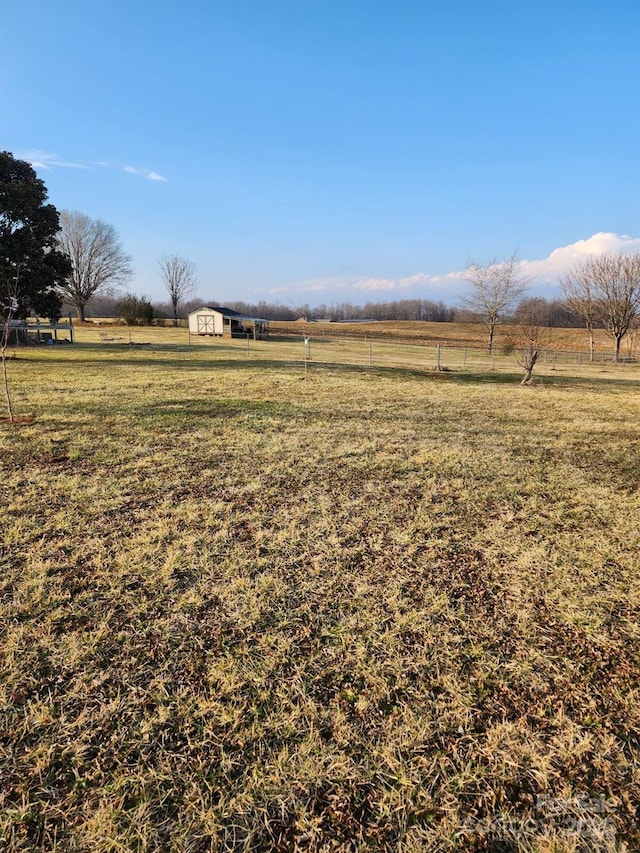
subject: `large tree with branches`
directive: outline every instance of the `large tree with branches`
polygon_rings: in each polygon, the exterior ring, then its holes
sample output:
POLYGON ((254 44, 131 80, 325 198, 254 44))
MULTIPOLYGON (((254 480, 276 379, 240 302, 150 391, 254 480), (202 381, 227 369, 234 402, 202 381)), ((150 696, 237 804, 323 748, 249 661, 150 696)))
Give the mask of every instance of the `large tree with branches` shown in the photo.
POLYGON ((2 360, 3 379, 9 417, 13 419, 7 374, 6 351, 9 342, 12 318, 26 318, 30 310, 56 321, 59 319, 61 306, 57 288, 69 273, 70 266, 67 258, 56 249, 56 236, 59 226, 59 216, 55 206, 46 203, 48 190, 28 162, 15 159, 10 152, 0 152, 0 349, 2 360))
POLYGON ((461 298, 462 305, 478 316, 487 328, 488 333, 487 348, 492 352, 496 327, 506 314, 513 309, 522 296, 527 292, 529 281, 521 272, 519 262, 515 254, 503 260, 492 259, 486 264, 471 262, 466 270, 465 277, 469 284, 469 291, 461 298))
POLYGON ((185 258, 175 255, 161 257, 159 261, 160 276, 169 295, 173 311, 174 325, 177 326, 178 305, 182 301, 195 294, 197 286, 196 266, 193 262, 185 258))
POLYGON ((582 318, 589 332, 591 349, 593 354, 593 328, 596 323, 602 323, 605 332, 612 338, 614 346, 614 360, 619 361, 622 340, 632 327, 635 320, 640 314, 640 254, 617 253, 592 256, 574 266, 560 281, 565 304, 582 318))
POLYGON ((4 304, 13 303, 15 316, 26 317, 31 310, 56 321, 60 315, 60 301, 56 289, 69 273, 69 260, 57 250, 56 236, 59 226, 59 214, 54 206, 46 203, 48 195, 45 185, 28 162, 15 159, 9 152, 0 152, 0 301, 4 304))
POLYGON ((126 285, 132 274, 131 258, 124 250, 116 230, 113 226, 98 219, 93 219, 81 212, 65 210, 61 212, 58 239, 59 248, 69 257, 72 267, 71 274, 60 288, 60 296, 74 306, 79 320, 85 321, 85 308, 93 296, 113 294, 117 287, 126 285))
POLYGON ((614 346, 614 358, 617 362, 620 358, 620 348, 622 340, 632 326, 634 320, 640 312, 640 254, 613 254, 593 258, 590 268, 598 298, 602 306, 604 330, 612 338, 614 346))

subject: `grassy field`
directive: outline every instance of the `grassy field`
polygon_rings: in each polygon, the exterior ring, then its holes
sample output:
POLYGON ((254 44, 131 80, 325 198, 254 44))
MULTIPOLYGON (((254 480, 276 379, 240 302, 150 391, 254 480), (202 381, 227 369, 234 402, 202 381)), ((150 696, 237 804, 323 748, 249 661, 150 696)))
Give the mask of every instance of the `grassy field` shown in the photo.
MULTIPOLYGON (((444 323, 308 324, 296 322, 271 324, 271 337, 266 341, 228 340, 188 335, 186 328, 127 328, 102 321, 103 325, 84 325, 76 328, 76 339, 81 347, 98 347, 104 352, 142 350, 154 355, 182 350, 206 357, 281 363, 285 369, 296 369, 307 360, 308 369, 343 366, 350 367, 404 369, 411 372, 453 371, 468 374, 503 374, 510 382, 523 373, 512 347, 519 340, 517 327, 500 327, 494 352, 489 354, 484 344, 486 332, 481 325, 444 323), (306 336, 309 340, 308 347, 303 343, 306 336)), ((596 358, 592 364, 584 347, 587 339, 583 330, 569 329, 550 329, 534 373, 536 377, 640 379, 640 361, 635 361, 627 343, 622 349, 623 361, 613 363, 610 341, 601 329, 596 336, 596 358)))
POLYGON ((187 350, 177 331, 140 329, 133 339, 100 344, 87 329, 83 346, 20 350, 9 366, 16 412, 34 421, 0 428, 2 496, 0 567, 0 840, 9 851, 539 851, 607 851, 640 849, 640 520, 640 384, 631 374, 545 375, 533 389, 520 388, 516 373, 432 372, 390 365, 351 367, 313 359, 306 376, 297 344, 266 344, 219 341, 187 350))
MULTIPOLYGON (((485 325, 472 323, 407 322, 385 321, 370 323, 309 323, 301 321, 271 321, 269 325, 271 336, 277 339, 309 336, 314 340, 352 338, 358 340, 365 338, 381 342, 411 342, 432 347, 438 345, 475 348, 485 348, 487 338, 487 331, 485 325)), ((106 338, 112 338, 113 343, 127 343, 131 332, 133 339, 145 339, 164 343, 185 341, 186 326, 176 329, 170 327, 130 328, 115 323, 111 318, 100 318, 75 327, 80 341, 100 343, 106 338)), ((547 346, 551 349, 587 352, 588 348, 588 335, 584 328, 553 328, 548 330, 547 346)), ((496 332, 496 348, 499 354, 503 347, 516 339, 521 328, 511 325, 498 325, 496 332)), ((596 351, 600 357, 611 357, 613 350, 612 341, 602 329, 595 329, 596 351)), ((623 341, 622 356, 635 355, 639 343, 637 330, 632 330, 623 341)), ((194 336, 193 341, 202 340, 194 336)))

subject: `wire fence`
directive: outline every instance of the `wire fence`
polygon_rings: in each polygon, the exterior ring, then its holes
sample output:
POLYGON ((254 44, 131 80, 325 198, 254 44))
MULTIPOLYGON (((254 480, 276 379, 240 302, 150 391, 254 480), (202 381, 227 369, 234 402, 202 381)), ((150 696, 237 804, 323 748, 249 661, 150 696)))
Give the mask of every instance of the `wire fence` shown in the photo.
MULTIPOLYGON (((511 347, 495 348, 491 351, 484 347, 462 346, 439 343, 435 344, 412 341, 379 339, 312 337, 298 341, 297 345, 308 368, 313 365, 347 365, 367 367, 393 367, 431 371, 451 371, 477 373, 517 373, 523 370, 521 363, 524 351, 511 347)), ((535 373, 551 375, 557 373, 575 374, 606 373, 640 377, 640 365, 633 356, 625 355, 617 362, 611 353, 594 353, 592 358, 589 352, 554 349, 542 349, 535 367, 535 373)), ((271 347, 280 346, 276 341, 268 343, 271 347)))
MULTIPOLYGON (((123 352, 141 359, 148 357, 154 359, 163 353, 181 353, 187 358, 209 360, 247 360, 281 363, 289 369, 303 369, 305 373, 322 368, 346 366, 363 368, 391 368, 429 372, 462 372, 470 374, 523 373, 519 350, 509 346, 495 347, 491 352, 484 346, 465 345, 408 338, 378 338, 360 335, 331 337, 327 335, 274 336, 265 340, 255 340, 250 336, 244 338, 213 338, 190 335, 183 329, 162 329, 137 327, 117 329, 79 329, 71 346, 61 349, 97 349, 113 357, 123 352)), ((604 375, 640 379, 640 364, 631 352, 624 352, 620 360, 615 362, 612 351, 598 351, 591 357, 587 350, 541 349, 534 375, 604 375)))

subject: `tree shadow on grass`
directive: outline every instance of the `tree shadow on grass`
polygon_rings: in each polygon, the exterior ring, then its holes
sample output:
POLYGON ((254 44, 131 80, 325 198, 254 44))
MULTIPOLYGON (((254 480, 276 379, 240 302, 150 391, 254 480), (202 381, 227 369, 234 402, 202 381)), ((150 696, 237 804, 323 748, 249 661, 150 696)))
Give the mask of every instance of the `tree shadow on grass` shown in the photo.
MULTIPOLYGON (((468 385, 485 384, 521 386, 523 372, 472 372, 448 368, 443 370, 396 366, 377 366, 341 364, 316 361, 308 364, 308 372, 311 377, 314 372, 330 373, 335 372, 384 377, 401 377, 424 379, 447 383, 468 385)), ((640 388, 640 380, 620 377, 612 378, 597 377, 555 376, 545 374, 533 377, 533 382, 528 388, 534 389, 546 386, 569 387, 577 385, 603 387, 615 386, 624 388, 635 387, 640 388)), ((281 366, 293 366, 293 362, 272 362, 281 366)), ((299 369, 304 369, 304 361, 296 364, 299 369)))

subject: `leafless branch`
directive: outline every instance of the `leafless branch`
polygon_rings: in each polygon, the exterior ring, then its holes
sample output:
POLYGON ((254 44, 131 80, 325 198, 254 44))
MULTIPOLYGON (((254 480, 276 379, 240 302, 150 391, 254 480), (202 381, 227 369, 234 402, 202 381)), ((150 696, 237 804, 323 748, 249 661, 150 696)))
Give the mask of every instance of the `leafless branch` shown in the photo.
POLYGON ((84 309, 94 295, 112 293, 116 287, 126 285, 132 274, 131 258, 124 250, 114 227, 100 220, 95 220, 82 213, 75 211, 62 211, 60 218, 61 229, 58 235, 59 246, 70 258, 72 265, 72 273, 64 286, 60 288, 61 295, 75 306, 79 319, 84 320, 84 309))
POLYGON ((177 325, 177 309, 180 302, 196 292, 197 284, 196 266, 193 262, 185 258, 174 255, 162 257, 159 262, 160 275, 171 300, 174 316, 174 324, 177 325))
POLYGON ((619 361, 621 341, 632 326, 634 320, 640 313, 640 254, 603 255, 591 257, 574 266, 561 281, 564 303, 571 310, 582 318, 589 333, 593 354, 593 326, 602 322, 605 331, 614 341, 614 358, 619 361))
POLYGON ((543 306, 536 300, 524 300, 527 304, 523 306, 521 322, 518 328, 518 344, 516 350, 516 360, 525 372, 521 384, 530 385, 532 381, 532 375, 539 358, 549 346, 550 340, 550 330, 548 326, 548 317, 543 306))
POLYGON ((488 331, 488 349, 492 351, 496 327, 506 312, 511 310, 528 289, 529 281, 520 271, 520 264, 514 254, 504 260, 491 259, 487 264, 470 263, 466 272, 466 278, 470 286, 469 292, 460 300, 467 309, 480 316, 488 331))

